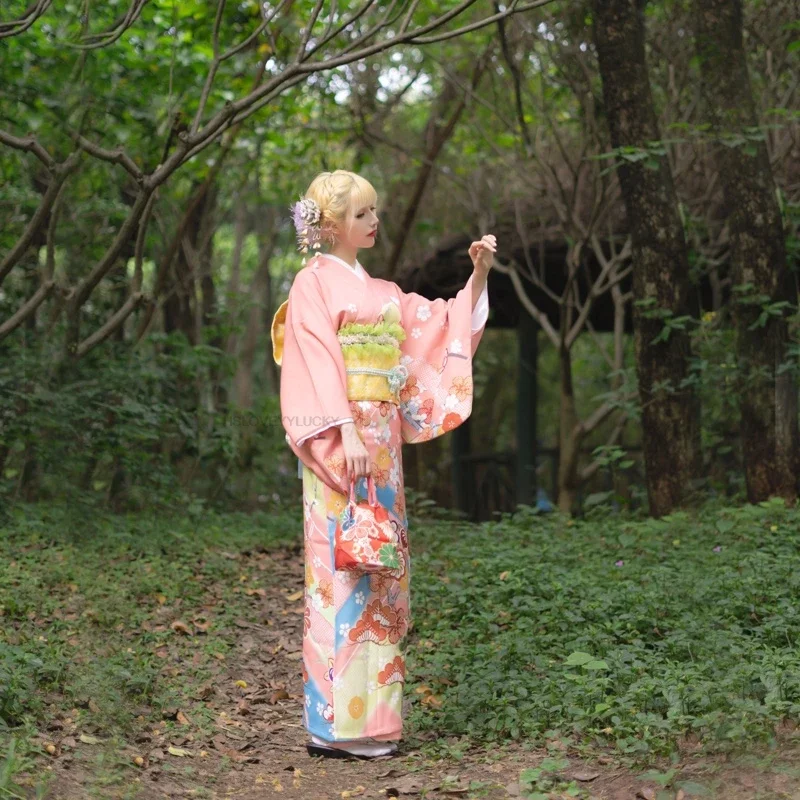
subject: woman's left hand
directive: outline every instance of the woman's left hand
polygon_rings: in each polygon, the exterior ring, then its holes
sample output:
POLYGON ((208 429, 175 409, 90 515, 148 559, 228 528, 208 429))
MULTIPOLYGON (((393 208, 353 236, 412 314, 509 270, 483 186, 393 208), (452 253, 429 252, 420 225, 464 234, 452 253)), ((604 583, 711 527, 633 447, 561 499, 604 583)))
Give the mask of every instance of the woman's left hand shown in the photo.
POLYGON ((493 255, 496 251, 496 236, 489 234, 483 236, 481 240, 473 242, 468 251, 475 270, 487 275, 493 264, 493 255))

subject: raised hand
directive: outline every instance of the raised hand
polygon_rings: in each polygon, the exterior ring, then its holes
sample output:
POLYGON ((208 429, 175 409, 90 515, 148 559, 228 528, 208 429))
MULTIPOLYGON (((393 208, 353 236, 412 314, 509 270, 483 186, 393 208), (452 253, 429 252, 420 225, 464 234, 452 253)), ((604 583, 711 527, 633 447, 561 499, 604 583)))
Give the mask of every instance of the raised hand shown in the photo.
POLYGON ((480 241, 474 241, 471 245, 468 251, 475 270, 487 274, 493 265, 493 258, 497 248, 496 243, 496 236, 488 234, 482 237, 480 241))

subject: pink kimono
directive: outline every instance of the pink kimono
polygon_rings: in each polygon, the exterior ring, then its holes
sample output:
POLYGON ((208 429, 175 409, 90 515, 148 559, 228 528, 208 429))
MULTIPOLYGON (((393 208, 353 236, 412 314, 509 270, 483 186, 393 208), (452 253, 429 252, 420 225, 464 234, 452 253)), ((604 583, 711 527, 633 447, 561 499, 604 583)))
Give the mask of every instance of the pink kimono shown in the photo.
MULTIPOLYGON (((364 739, 399 740, 402 732, 402 701, 405 667, 402 645, 409 623, 409 560, 406 552, 404 573, 401 578, 372 576, 333 569, 333 542, 349 493, 339 425, 353 420, 369 453, 378 501, 407 528, 401 444, 427 441, 457 427, 470 415, 472 406, 472 359, 488 318, 488 296, 485 289, 472 311, 472 277, 452 300, 428 300, 418 294, 402 292, 394 282, 371 278, 358 263, 355 269, 335 256, 318 255, 296 276, 287 301, 275 317, 285 315, 280 396, 282 419, 288 443, 299 459, 303 483, 305 558, 305 603, 303 661, 305 727, 318 738, 334 742, 364 739), (393 365, 377 377, 367 364, 393 365)), ((357 481, 358 497, 366 497, 366 478, 357 481)), ((276 326, 273 322, 273 343, 277 354, 276 326)))

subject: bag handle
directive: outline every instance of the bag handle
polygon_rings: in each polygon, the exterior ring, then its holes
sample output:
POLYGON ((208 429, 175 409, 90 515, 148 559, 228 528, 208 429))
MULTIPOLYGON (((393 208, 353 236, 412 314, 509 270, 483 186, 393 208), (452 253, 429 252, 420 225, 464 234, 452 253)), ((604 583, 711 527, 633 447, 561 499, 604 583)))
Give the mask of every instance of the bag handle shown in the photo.
MULTIPOLYGON (((374 480, 371 473, 367 475, 367 501, 372 506, 377 506, 378 504, 374 480)), ((350 495, 349 500, 351 505, 356 505, 356 498, 355 493, 356 479, 351 477, 350 488, 350 495)))

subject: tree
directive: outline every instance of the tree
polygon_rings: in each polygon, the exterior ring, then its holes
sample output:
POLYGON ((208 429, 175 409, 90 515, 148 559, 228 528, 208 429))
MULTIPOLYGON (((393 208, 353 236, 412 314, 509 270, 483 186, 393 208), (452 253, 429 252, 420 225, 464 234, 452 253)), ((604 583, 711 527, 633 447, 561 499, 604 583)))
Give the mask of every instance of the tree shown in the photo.
POLYGON ((699 409, 689 374, 690 345, 686 325, 688 318, 689 266, 685 240, 669 166, 658 143, 660 135, 652 100, 645 53, 643 3, 638 0, 593 0, 593 28, 601 75, 606 115, 613 148, 620 157, 618 172, 632 241, 635 345, 643 428, 643 444, 650 512, 657 517, 668 513, 685 500, 693 479, 697 476, 700 464, 699 409))
POLYGON ((741 0, 694 0, 693 7, 696 26, 696 46, 703 78, 703 94, 713 126, 716 163, 725 198, 730 235, 730 252, 735 296, 732 307, 737 336, 737 354, 740 373, 740 430, 747 496, 752 503, 778 495, 792 502, 796 501, 800 474, 800 445, 797 384, 787 350, 789 341, 787 317, 797 302, 796 281, 788 269, 784 229, 763 132, 759 128, 743 43, 743 13, 741 0))
MULTIPOLYGON (((305 18, 298 19, 291 3, 251 4, 227 11, 226 0, 219 0, 212 21, 199 3, 179 9, 190 18, 199 4, 197 28, 205 35, 206 69, 199 85, 189 82, 190 96, 172 121, 158 161, 150 168, 121 147, 109 147, 93 138, 92 109, 70 108, 47 148, 34 135, 19 135, 0 129, 0 143, 36 157, 48 176, 47 188, 38 207, 15 245, 0 261, 0 283, 24 255, 38 233, 48 225, 50 211, 82 154, 122 168, 136 186, 130 207, 111 242, 75 284, 62 292, 68 321, 64 355, 74 360, 110 336, 145 299, 145 319, 151 316, 157 299, 132 292, 123 305, 90 336, 81 339, 81 310, 101 281, 109 274, 132 239, 143 238, 158 189, 215 142, 222 140, 222 159, 230 149, 230 144, 243 123, 292 87, 307 81, 309 76, 364 59, 405 44, 428 45, 483 28, 502 18, 544 5, 552 0, 511 1, 503 10, 487 16, 476 15, 477 0, 465 0, 442 9, 440 3, 433 9, 417 0, 381 3, 371 0, 329 6, 318 0, 305 18), (240 67, 256 48, 264 48, 256 83, 238 97, 228 97, 216 80, 231 63, 240 67), (282 25, 294 32, 292 45, 268 60, 267 56, 274 48, 273 28, 282 25), (59 161, 47 149, 61 149, 69 142, 73 152, 59 161), (239 38, 224 46, 222 32, 239 38), (464 21, 460 27, 446 29, 453 20, 464 21), (471 10, 474 19, 465 19, 471 10)), ((80 22, 80 33, 66 43, 82 52, 77 63, 81 70, 91 54, 116 43, 139 22, 146 4, 136 0, 123 18, 112 19, 101 33, 87 32, 88 16, 80 22)), ((46 283, 10 319, 0 324, 0 336, 7 336, 30 316, 54 288, 46 283)), ((175 4, 156 2, 149 22, 164 27, 167 37, 176 37, 175 4)), ((14 36, 28 30, 47 10, 49 3, 41 2, 17 21, 3 25, 3 35, 14 36)), ((158 287, 162 289, 184 238, 182 230, 160 269, 158 287)), ((205 200, 211 181, 204 181, 192 207, 195 211, 205 200)), ((61 20, 64 29, 69 31, 69 23, 61 20)), ((219 155, 213 168, 219 171, 219 155)))

